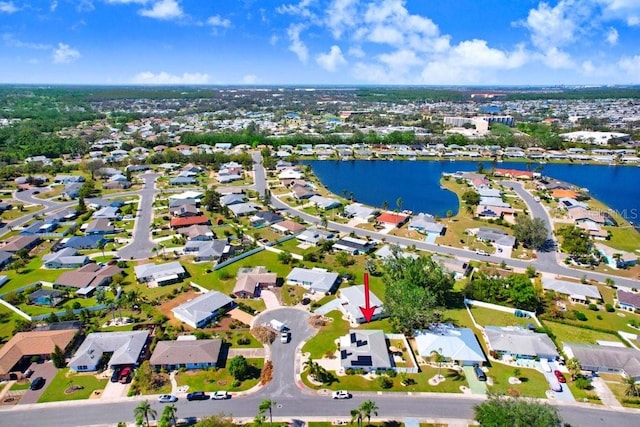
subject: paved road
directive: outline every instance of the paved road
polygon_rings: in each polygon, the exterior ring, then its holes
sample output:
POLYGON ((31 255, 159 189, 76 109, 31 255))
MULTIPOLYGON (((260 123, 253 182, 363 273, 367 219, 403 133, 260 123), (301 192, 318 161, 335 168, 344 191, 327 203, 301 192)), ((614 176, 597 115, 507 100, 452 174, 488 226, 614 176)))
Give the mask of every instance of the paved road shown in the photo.
POLYGON ((56 202, 49 200, 35 198, 33 192, 36 191, 41 191, 41 189, 37 189, 31 189, 13 193, 13 198, 28 205, 34 204, 43 206, 43 208, 37 211, 32 212, 9 222, 0 230, 0 237, 10 232, 14 228, 21 226, 32 219, 35 215, 42 215, 64 209, 71 206, 77 205, 77 201, 60 202, 56 202))
POLYGON ((144 181, 144 185, 143 189, 136 192, 140 197, 138 209, 131 242, 126 246, 118 250, 119 256, 123 259, 142 259, 152 257, 152 249, 155 245, 151 240, 151 225, 153 221, 153 203, 157 190, 155 187, 155 181, 161 175, 157 173, 146 173, 140 176, 144 181))
POLYGON ((266 173, 264 168, 262 164, 262 157, 260 152, 256 151, 252 153, 253 162, 254 180, 254 188, 258 193, 262 199, 267 187, 266 177, 266 173))

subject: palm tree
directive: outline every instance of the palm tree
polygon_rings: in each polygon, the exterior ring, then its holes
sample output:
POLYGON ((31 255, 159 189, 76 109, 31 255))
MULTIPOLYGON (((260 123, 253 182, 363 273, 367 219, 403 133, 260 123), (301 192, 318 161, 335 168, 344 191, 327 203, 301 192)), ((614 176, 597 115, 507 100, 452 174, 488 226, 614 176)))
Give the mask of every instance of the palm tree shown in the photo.
POLYGON ((625 396, 630 397, 640 397, 640 388, 636 382, 636 381, 635 377, 631 376, 625 376, 622 383, 626 385, 625 394, 625 396))
POLYGON ((165 406, 162 413, 161 420, 160 424, 165 424, 168 420, 170 426, 176 425, 176 418, 177 408, 174 404, 170 404, 166 406, 165 406), (163 422, 164 419, 164 423, 163 422))
POLYGON ((145 419, 146 425, 148 427, 150 426, 149 417, 155 420, 157 415, 157 411, 152 408, 149 401, 145 400, 135 407, 134 412, 134 416, 138 419, 145 419))
POLYGON ((307 369, 309 370, 309 375, 316 380, 318 371, 319 366, 318 363, 313 361, 311 357, 305 361, 303 366, 307 369))
POLYGON ((574 357, 570 359, 566 362, 566 366, 571 376, 572 380, 575 380, 580 374, 582 370, 581 364, 580 363, 578 359, 574 357))
POLYGON ((100 240, 97 245, 97 248, 102 251, 102 255, 104 258, 105 254, 104 251, 106 244, 107 243, 103 240, 100 240))
POLYGON ((443 349, 439 349, 439 351, 432 351, 431 354, 434 360, 438 365, 438 378, 442 378, 441 373, 441 367, 442 363, 446 361, 446 358, 441 354, 442 350, 443 349))
POLYGON ((362 422, 364 417, 361 407, 359 408, 353 409, 350 411, 351 417, 350 423, 352 424, 357 421, 357 426, 360 427, 362 426, 362 422))
POLYGON ((398 208, 398 210, 402 210, 403 201, 401 197, 398 197, 397 201, 396 199, 396 204, 398 208))
POLYGON ((272 411, 273 407, 277 404, 275 401, 269 399, 265 399, 260 403, 259 408, 259 415, 264 416, 265 412, 269 411, 269 418, 270 426, 272 426, 272 411))
POLYGON ((370 422, 371 416, 373 415, 377 416, 379 407, 378 408, 374 401, 368 400, 367 400, 361 403, 360 410, 361 410, 363 415, 367 419, 368 425, 370 422))
POLYGON ((324 214, 320 216, 320 223, 322 227, 326 229, 328 226, 328 220, 324 214))
POLYGON ((383 201, 382 205, 382 209, 386 211, 388 208, 388 203, 385 199, 385 201, 383 201))

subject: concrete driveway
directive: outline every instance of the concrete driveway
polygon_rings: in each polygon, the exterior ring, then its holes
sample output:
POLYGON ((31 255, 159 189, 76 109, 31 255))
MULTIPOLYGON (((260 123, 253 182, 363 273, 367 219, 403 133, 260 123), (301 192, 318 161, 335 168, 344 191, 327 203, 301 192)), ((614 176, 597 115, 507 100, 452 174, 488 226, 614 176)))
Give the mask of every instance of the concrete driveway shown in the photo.
POLYGON ((26 390, 26 391, 20 400, 19 404, 25 404, 36 403, 43 393, 51 383, 58 371, 51 361, 42 363, 34 363, 29 367, 34 371, 30 378, 32 380, 39 376, 45 378, 45 384, 38 390, 26 390))
POLYGON ((265 290, 261 290, 260 295, 264 302, 267 310, 275 309, 281 307, 281 304, 274 292, 264 289, 265 290))

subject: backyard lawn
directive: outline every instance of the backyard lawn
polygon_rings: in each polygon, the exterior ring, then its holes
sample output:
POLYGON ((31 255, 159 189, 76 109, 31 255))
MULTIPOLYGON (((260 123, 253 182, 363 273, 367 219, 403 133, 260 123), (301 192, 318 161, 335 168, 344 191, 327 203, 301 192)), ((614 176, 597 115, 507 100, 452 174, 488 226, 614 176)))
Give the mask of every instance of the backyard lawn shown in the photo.
POLYGON ((514 314, 486 308, 483 307, 471 306, 471 313, 479 325, 484 326, 521 326, 525 327, 528 323, 536 323, 530 318, 517 318, 514 314))
POLYGON ((556 342, 560 347, 562 342, 572 343, 573 342, 577 343, 596 344, 598 340, 604 340, 608 341, 621 342, 619 338, 616 335, 587 329, 544 320, 543 324, 551 330, 556 337, 556 342))
POLYGON ((209 392, 222 390, 231 392, 247 390, 258 384, 261 370, 264 362, 263 359, 248 359, 247 360, 254 368, 250 379, 244 380, 238 387, 234 387, 234 378, 230 375, 226 369, 193 370, 195 371, 178 372, 176 379, 179 386, 185 385, 189 386, 189 391, 204 391, 209 392))
POLYGON ((335 342, 339 337, 347 334, 349 330, 349 323, 342 319, 342 312, 337 311, 333 311, 326 316, 332 320, 326 323, 316 335, 306 342, 302 349, 303 353, 310 353, 310 358, 315 359, 321 358, 328 352, 337 352, 337 348, 335 342))
POLYGON ((103 390, 107 383, 108 379, 97 379, 95 375, 89 374, 77 374, 70 372, 68 368, 64 368, 59 370, 55 377, 47 387, 37 403, 85 399, 89 398, 94 390, 103 390), (83 388, 70 393, 65 392, 72 386, 79 386, 83 388))

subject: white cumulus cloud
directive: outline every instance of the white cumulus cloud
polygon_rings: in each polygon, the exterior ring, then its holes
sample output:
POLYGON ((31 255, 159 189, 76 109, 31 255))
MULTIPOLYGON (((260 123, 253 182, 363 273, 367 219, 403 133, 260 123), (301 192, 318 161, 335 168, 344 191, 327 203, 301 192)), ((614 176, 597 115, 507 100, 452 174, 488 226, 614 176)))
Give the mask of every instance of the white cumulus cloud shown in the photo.
POLYGON ((179 3, 175 0, 160 0, 153 3, 149 9, 143 9, 139 11, 140 15, 151 18, 165 20, 176 18, 183 16, 183 11, 179 3))
POLYGON ((81 55, 79 51, 64 43, 58 43, 57 48, 54 49, 53 56, 53 62, 59 64, 66 63, 70 63, 75 61, 81 57, 81 55))
POLYGON ((181 75, 176 75, 165 72, 153 73, 154 72, 145 71, 137 74, 132 78, 132 83, 139 84, 164 85, 179 85, 183 84, 187 85, 200 84, 208 84, 210 79, 208 74, 204 73, 184 73, 181 75))
POLYGON ((0 1, 0 12, 10 14, 17 12, 20 9, 12 2, 14 1, 0 1))
POLYGON ((231 22, 229 19, 223 18, 219 15, 215 15, 210 17, 207 19, 207 24, 211 26, 216 27, 228 28, 231 26, 231 22))
POLYGON ((611 45, 616 45, 618 41, 619 35, 618 31, 615 28, 611 27, 607 32, 606 38, 607 42, 611 45))
POLYGON ((345 59, 339 46, 333 45, 328 53, 322 53, 316 56, 316 62, 324 69, 331 72, 335 72, 338 67, 348 64, 345 59))
POLYGON ((289 50, 296 54, 296 55, 301 62, 306 63, 308 59, 309 54, 308 49, 305 43, 301 40, 300 35, 305 28, 304 24, 291 24, 288 29, 287 33, 290 43, 289 50))

